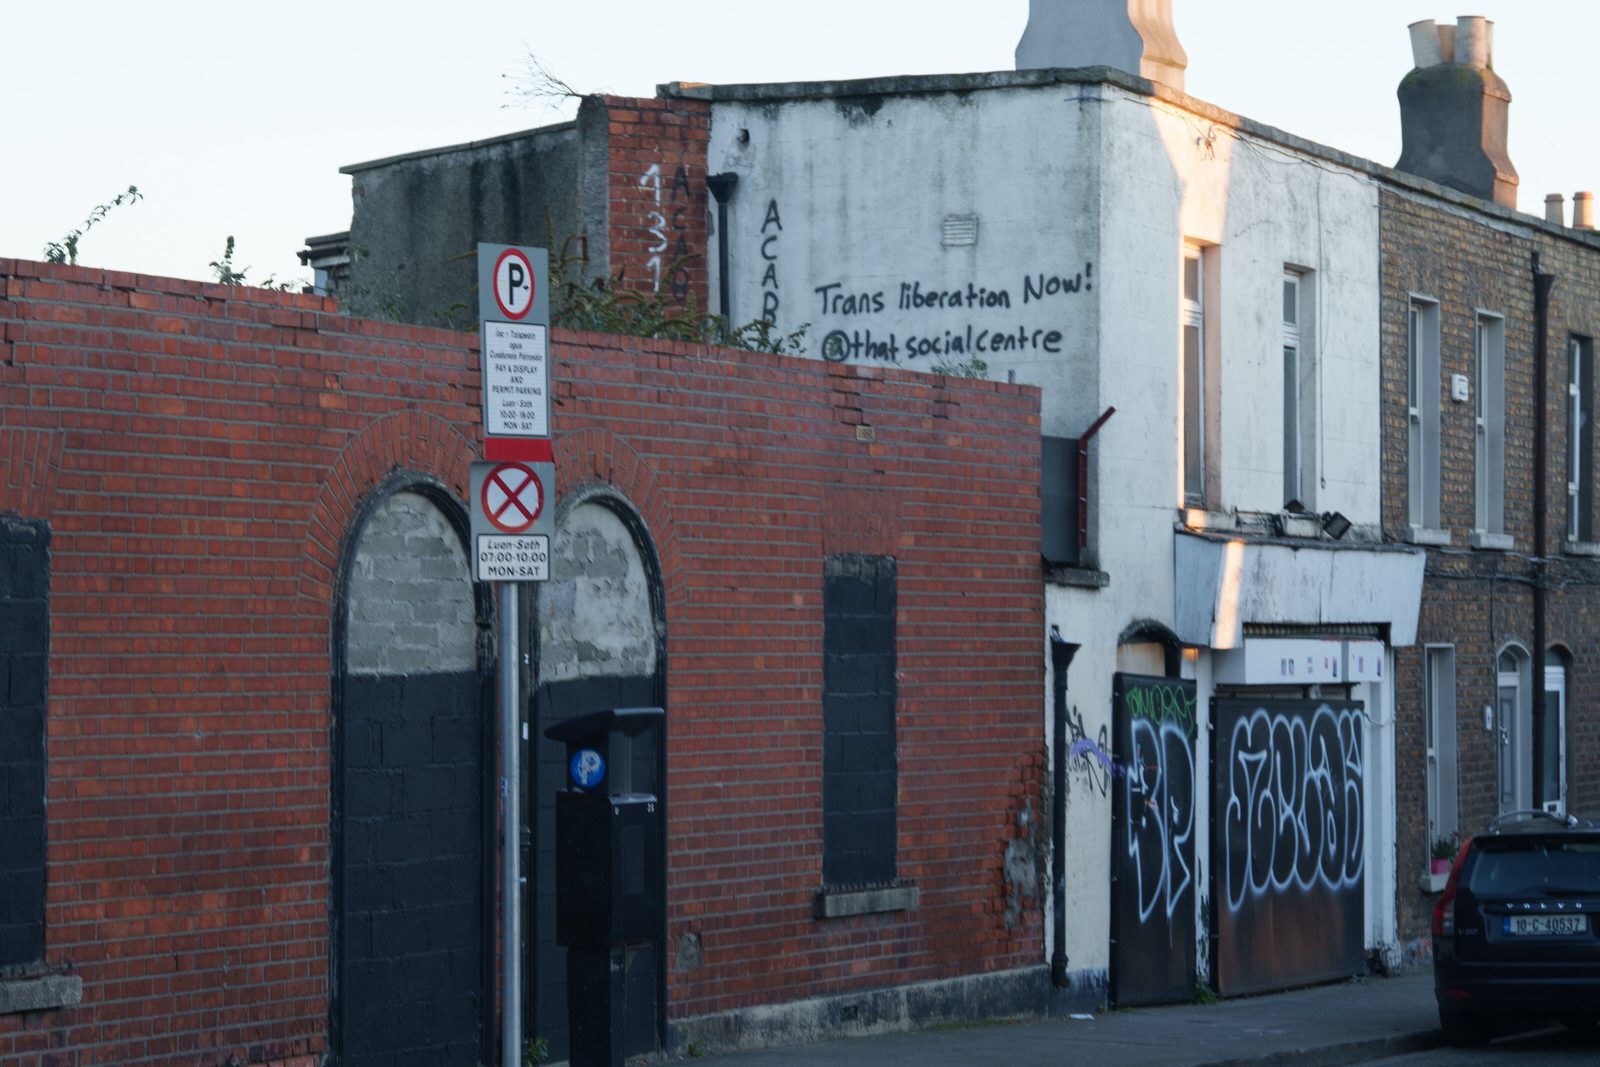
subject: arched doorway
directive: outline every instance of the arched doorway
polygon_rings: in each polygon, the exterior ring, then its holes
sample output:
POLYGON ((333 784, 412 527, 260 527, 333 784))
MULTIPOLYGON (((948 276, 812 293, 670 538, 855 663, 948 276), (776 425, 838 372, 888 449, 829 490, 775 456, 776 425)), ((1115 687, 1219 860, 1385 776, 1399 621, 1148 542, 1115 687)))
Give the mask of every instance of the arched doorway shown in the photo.
POLYGON ((1529 809, 1532 805, 1532 747, 1530 685, 1530 671, 1527 652, 1519 646, 1509 645, 1501 650, 1497 658, 1496 742, 1498 755, 1499 810, 1501 814, 1529 809))
MULTIPOLYGON (((593 711, 625 707, 666 706, 664 595, 659 562, 650 536, 635 508, 608 487, 571 492, 558 508, 549 581, 539 586, 536 625, 537 683, 527 806, 533 818, 533 914, 528 925, 529 1032, 546 1038, 552 1061, 564 1060, 569 1054, 566 953, 554 940, 554 793, 565 781, 565 748, 544 738, 544 731, 556 722, 593 711)), ((624 1054, 630 1057, 660 1049, 665 1039, 664 929, 653 943, 628 948, 625 977, 624 1054)), ((635 751, 634 778, 667 804, 664 735, 657 746, 635 751)))
POLYGON ((417 475, 396 475, 375 492, 346 540, 335 610, 332 748, 331 1044, 336 1061, 345 1067, 410 1062, 466 1067, 491 1061, 494 1042, 493 957, 492 664, 480 635, 490 627, 490 597, 470 576, 465 512, 441 485, 417 475))

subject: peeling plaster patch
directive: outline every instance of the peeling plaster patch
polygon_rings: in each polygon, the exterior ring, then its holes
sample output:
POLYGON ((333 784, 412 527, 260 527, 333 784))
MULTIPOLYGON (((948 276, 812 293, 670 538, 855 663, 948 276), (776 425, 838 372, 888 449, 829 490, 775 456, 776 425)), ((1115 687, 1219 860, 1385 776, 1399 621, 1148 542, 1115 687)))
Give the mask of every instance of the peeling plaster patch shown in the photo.
POLYGON ((600 677, 648 677, 654 673, 657 642, 645 568, 630 531, 616 514, 602 504, 584 503, 572 509, 559 524, 552 552, 551 579, 540 588, 540 680, 542 684, 600 677))
POLYGON ((347 604, 347 669, 350 673, 402 675, 473 670, 476 666, 476 627, 473 592, 465 549, 453 525, 434 503, 419 493, 399 492, 384 500, 367 520, 351 564, 347 604))
POLYGON ((1021 835, 1008 842, 1003 865, 1003 876, 1006 887, 1006 906, 1004 919, 1007 930, 1014 929, 1021 922, 1023 910, 1027 902, 1038 898, 1039 880, 1039 868, 1042 858, 1038 849, 1033 808, 1031 798, 1016 818, 1021 835))
POLYGON ((703 948, 700 935, 694 931, 687 931, 679 939, 676 960, 676 971, 685 972, 696 970, 704 964, 703 948))

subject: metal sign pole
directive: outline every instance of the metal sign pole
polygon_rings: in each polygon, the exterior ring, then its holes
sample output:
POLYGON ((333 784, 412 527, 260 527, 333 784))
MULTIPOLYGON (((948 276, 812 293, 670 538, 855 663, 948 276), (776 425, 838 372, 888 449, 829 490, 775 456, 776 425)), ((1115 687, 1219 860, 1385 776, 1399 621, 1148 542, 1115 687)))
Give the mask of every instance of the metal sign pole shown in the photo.
POLYGON ((555 474, 550 433, 548 252, 544 249, 479 243, 478 248, 480 346, 485 457, 495 462, 474 462, 471 467, 471 524, 476 580, 499 584, 499 671, 502 820, 501 955, 502 1067, 521 1067, 523 1060, 521 971, 522 967, 521 790, 519 768, 522 739, 519 676, 521 665, 518 614, 522 582, 548 581, 550 549, 553 543, 555 474))
POLYGON ((520 739, 518 670, 519 664, 518 616, 519 585, 499 582, 499 636, 500 747, 502 764, 502 869, 501 920, 502 934, 501 958, 502 970, 502 1067, 522 1067, 521 1007, 520 808, 519 758, 520 739))

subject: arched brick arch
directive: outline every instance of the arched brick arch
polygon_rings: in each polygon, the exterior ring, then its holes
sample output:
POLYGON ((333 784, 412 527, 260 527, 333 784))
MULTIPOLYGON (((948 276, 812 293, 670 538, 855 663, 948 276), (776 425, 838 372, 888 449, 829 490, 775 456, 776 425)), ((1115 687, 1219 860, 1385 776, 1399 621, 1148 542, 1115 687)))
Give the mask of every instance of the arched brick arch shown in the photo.
POLYGON ((610 485, 635 507, 651 538, 660 567, 665 598, 669 604, 681 596, 682 583, 677 581, 679 560, 667 494, 648 462, 621 436, 604 429, 590 428, 559 436, 554 442, 557 482, 564 495, 581 486, 597 483, 610 485))
POLYGON ((23 429, 0 429, 0 513, 13 511, 26 518, 49 519, 53 508, 53 499, 64 452, 64 435, 47 430, 23 429))
POLYGON ((299 589, 308 618, 330 619, 345 535, 358 515, 364 497, 396 469, 408 469, 435 477, 463 501, 468 494, 472 443, 448 421, 420 411, 404 410, 376 419, 348 441, 329 470, 308 523, 299 589))

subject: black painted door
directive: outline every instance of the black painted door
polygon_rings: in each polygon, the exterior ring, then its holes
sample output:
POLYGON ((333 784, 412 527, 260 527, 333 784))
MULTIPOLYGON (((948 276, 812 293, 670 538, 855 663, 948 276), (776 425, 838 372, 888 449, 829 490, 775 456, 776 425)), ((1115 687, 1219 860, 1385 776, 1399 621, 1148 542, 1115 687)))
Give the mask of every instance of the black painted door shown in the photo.
POLYGON ((372 509, 347 561, 341 666, 335 705, 333 1050, 341 1067, 476 1067, 494 1062, 493 979, 494 883, 490 775, 493 711, 492 664, 485 660, 478 637, 487 621, 488 601, 471 583, 457 517, 423 494, 400 491, 372 509))
POLYGON ((1195 791, 1196 690, 1194 681, 1119 674, 1114 676, 1114 766, 1119 769, 1113 784, 1112 926, 1111 1001, 1118 1007, 1188 1001, 1194 997, 1196 970, 1195 837, 1196 798, 1195 791))

